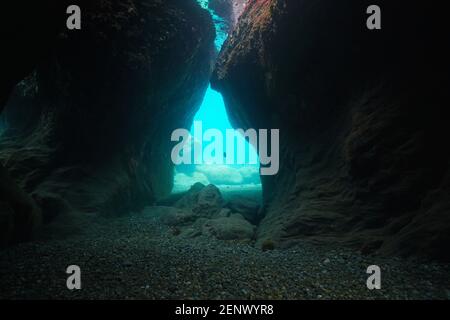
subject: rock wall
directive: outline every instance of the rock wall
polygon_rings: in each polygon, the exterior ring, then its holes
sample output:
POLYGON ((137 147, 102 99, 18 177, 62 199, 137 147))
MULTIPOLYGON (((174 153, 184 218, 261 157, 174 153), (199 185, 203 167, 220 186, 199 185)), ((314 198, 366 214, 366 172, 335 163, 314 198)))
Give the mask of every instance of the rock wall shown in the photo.
MULTIPOLYGON (((2 66, 9 64, 8 71, 2 75, 2 98, 4 102, 14 84, 28 75, 14 90, 5 106, 4 115, 9 127, 0 140, 0 160, 21 189, 32 195, 33 200, 42 210, 45 221, 65 210, 111 214, 120 214, 139 209, 168 194, 172 188, 173 170, 170 155, 170 135, 173 129, 188 126, 192 119, 208 85, 214 51, 214 29, 208 12, 200 8, 194 0, 143 1, 139 0, 104 0, 100 1, 81 1, 77 3, 82 9, 82 30, 70 31, 65 28, 67 1, 45 1, 42 8, 37 6, 35 14, 46 20, 31 19, 28 24, 3 40, 8 49, 2 55, 2 66), (37 33, 32 27, 36 23, 37 33)), ((16 24, 22 11, 18 4, 8 20, 8 27, 16 24)))
POLYGON ((233 33, 226 42, 213 77, 213 86, 223 93, 234 126, 246 128, 280 128, 280 172, 274 177, 262 177, 266 214, 258 229, 258 244, 270 239, 280 248, 305 239, 316 242, 336 242, 357 247, 366 253, 377 251, 384 254, 420 255, 449 261, 450 229, 449 164, 450 157, 446 142, 449 132, 447 110, 449 95, 448 51, 442 40, 448 37, 448 27, 439 5, 407 1, 377 1, 382 10, 382 30, 369 31, 366 27, 368 1, 296 0, 259 0, 250 2, 233 33))
POLYGON ((210 8, 214 10, 215 12, 223 17, 233 25, 237 24, 239 18, 243 12, 247 4, 248 0, 209 0, 208 4, 210 8))

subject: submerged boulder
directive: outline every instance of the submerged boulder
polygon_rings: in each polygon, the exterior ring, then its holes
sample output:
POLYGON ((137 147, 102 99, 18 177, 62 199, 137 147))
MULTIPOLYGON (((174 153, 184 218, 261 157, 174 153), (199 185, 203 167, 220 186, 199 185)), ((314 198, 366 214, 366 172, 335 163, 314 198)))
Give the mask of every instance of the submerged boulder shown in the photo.
POLYGON ((224 203, 224 201, 220 191, 216 186, 212 185, 205 186, 197 182, 186 194, 186 195, 176 202, 175 207, 189 209, 199 217, 211 218, 212 217, 220 212, 224 203))
POLYGON ((223 94, 230 120, 237 128, 280 129, 280 170, 276 176, 262 176, 265 216, 258 228, 258 244, 269 238, 278 247, 296 241, 338 242, 359 248, 372 239, 384 240, 374 250, 387 254, 410 255, 425 255, 432 258, 450 260, 449 170, 450 152, 441 138, 450 136, 447 113, 449 96, 448 57, 449 53, 442 39, 448 37, 449 28, 442 11, 434 3, 381 0, 377 2, 383 13, 382 30, 368 30, 366 26, 366 11, 371 1, 295 0, 251 1, 222 49, 211 85, 223 94))
POLYGON ((175 204, 175 207, 150 207, 152 215, 160 217, 161 221, 167 225, 181 227, 180 231, 180 235, 187 238, 192 238, 202 235, 209 236, 213 236, 220 240, 249 240, 253 239, 256 227, 244 218, 243 214, 254 214, 254 211, 258 209, 251 200, 245 201, 238 199, 231 205, 236 209, 240 209, 241 213, 236 210, 232 210, 228 207, 224 207, 226 203, 223 198, 219 189, 213 185, 206 186, 200 183, 196 183, 175 204))
POLYGON ((23 188, 25 194, 52 194, 51 198, 39 199, 49 219, 67 205, 80 212, 93 212, 112 215, 138 210, 169 194, 172 187, 173 165, 170 159, 171 144, 170 135, 174 129, 189 126, 208 86, 214 54, 214 28, 210 15, 193 0, 134 0, 78 1, 82 11, 82 30, 68 31, 64 22, 67 17, 65 4, 71 2, 51 0, 45 8, 48 19, 43 25, 49 29, 39 27, 40 34, 35 34, 34 20, 20 19, 24 8, 10 11, 11 19, 26 24, 19 28, 23 34, 19 41, 40 44, 36 50, 22 50, 23 45, 2 38, 3 47, 7 48, 8 62, 14 74, 1 72, 0 111, 4 106, 8 129, 2 137, 0 145, 0 161, 23 188), (22 83, 16 87, 7 104, 3 105, 12 88, 3 84, 16 82, 21 79, 22 83))
POLYGON ((193 208, 196 204, 198 200, 198 196, 201 190, 205 189, 205 185, 201 183, 195 183, 188 191, 183 194, 183 196, 175 202, 174 206, 180 208, 193 208))

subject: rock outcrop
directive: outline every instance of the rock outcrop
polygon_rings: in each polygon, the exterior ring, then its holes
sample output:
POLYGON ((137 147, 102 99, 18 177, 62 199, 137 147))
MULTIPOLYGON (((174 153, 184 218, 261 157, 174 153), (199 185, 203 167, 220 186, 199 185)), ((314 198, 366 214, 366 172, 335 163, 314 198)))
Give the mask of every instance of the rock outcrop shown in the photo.
POLYGON ((233 33, 226 42, 218 62, 212 85, 223 93, 230 117, 237 128, 280 128, 280 172, 275 176, 262 176, 265 216, 258 229, 258 244, 272 240, 276 247, 287 246, 301 239, 323 242, 339 242, 360 248, 364 251, 406 255, 423 255, 434 259, 450 260, 450 194, 449 173, 450 153, 445 142, 450 133, 446 113, 449 98, 448 50, 443 42, 448 36, 448 28, 439 5, 405 1, 377 1, 382 10, 382 29, 370 31, 366 27, 368 1, 259 0, 250 2, 233 33))
MULTIPOLYGON (((33 202, 46 209, 43 213, 44 219, 57 214, 58 209, 111 214, 120 214, 139 209, 170 193, 173 179, 173 169, 170 157, 170 134, 175 128, 188 127, 201 101, 209 81, 214 50, 214 30, 210 16, 193 0, 144 1, 128 0, 78 1, 82 11, 82 30, 65 30, 66 9, 69 1, 45 1, 36 14, 46 10, 46 21, 38 21, 34 18, 14 35, 21 35, 22 39, 8 38, 0 40, 6 45, 0 62, 10 65, 1 76, 2 101, 6 101, 8 94, 15 83, 29 74, 14 90, 4 110, 9 129, 0 138, 0 160, 26 195, 31 193, 33 202)), ((10 13, 11 24, 27 20, 19 19, 23 11, 18 7, 10 13)))
POLYGON ((188 225, 190 225, 195 222, 198 218, 191 210, 172 207, 160 206, 151 207, 151 211, 152 215, 160 219, 163 224, 173 227, 178 227, 188 225))

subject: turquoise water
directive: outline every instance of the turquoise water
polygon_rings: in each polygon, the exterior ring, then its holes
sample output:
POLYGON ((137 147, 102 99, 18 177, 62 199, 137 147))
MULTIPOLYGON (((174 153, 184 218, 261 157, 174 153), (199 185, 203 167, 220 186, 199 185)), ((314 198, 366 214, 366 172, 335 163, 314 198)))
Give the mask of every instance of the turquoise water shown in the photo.
POLYGON ((216 34, 215 45, 217 50, 220 51, 223 45, 228 36, 228 23, 214 12, 213 10, 209 9, 208 4, 209 0, 197 0, 198 3, 205 9, 209 11, 213 19, 214 24, 216 29, 216 34))
MULTIPOLYGON (((224 163, 214 164, 180 165, 175 167, 174 192, 178 192, 188 190, 194 183, 199 182, 206 184, 212 183, 216 185, 221 189, 234 190, 238 189, 255 190, 261 189, 261 184, 259 174, 259 163, 256 151, 242 136, 238 135, 235 145, 234 154, 237 155, 237 146, 240 143, 245 146, 245 152, 246 164, 226 164, 226 159, 230 159, 230 156, 224 153, 223 158, 224 163), (254 164, 250 164, 251 157, 257 160, 254 164)), ((194 143, 201 144, 204 148, 211 142, 204 142, 194 139, 194 124, 201 122, 203 132, 209 129, 216 129, 225 137, 228 130, 234 130, 229 120, 222 95, 209 86, 207 90, 200 108, 194 118, 194 122, 191 128, 191 140, 190 149, 192 149, 194 143)), ((216 29, 216 34, 215 45, 217 50, 220 51, 228 35, 228 23, 209 9, 207 0, 198 0, 201 6, 206 9, 211 13, 216 29)), ((233 158, 237 161, 237 156, 233 158)))

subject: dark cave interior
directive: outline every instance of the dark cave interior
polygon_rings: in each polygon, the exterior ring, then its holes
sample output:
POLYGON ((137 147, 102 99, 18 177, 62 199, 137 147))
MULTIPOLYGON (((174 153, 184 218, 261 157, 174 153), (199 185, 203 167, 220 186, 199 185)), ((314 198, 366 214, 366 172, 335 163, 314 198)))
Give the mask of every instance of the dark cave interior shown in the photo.
MULTIPOLYGON (((22 262, 31 265, 39 255, 44 263, 64 268, 67 249, 97 271, 99 265, 139 272, 139 260, 147 259, 146 267, 159 275, 167 287, 154 279, 135 291, 120 287, 112 294, 86 290, 77 297, 195 298, 292 299, 328 297, 322 285, 300 292, 288 275, 296 276, 297 267, 317 274, 314 260, 327 269, 330 261, 356 261, 357 269, 340 269, 349 288, 359 281, 360 266, 370 259, 391 264, 397 279, 422 282, 424 286, 411 293, 405 288, 379 293, 377 298, 448 298, 450 285, 448 274, 450 258, 450 152, 445 142, 449 136, 448 111, 450 77, 446 41, 449 29, 440 5, 414 1, 377 1, 383 12, 383 29, 369 32, 365 23, 369 1, 295 0, 127 0, 75 1, 82 9, 82 30, 66 30, 68 0, 45 0, 38 2, 10 1, 1 16, 0 102, 0 267, 6 271, 0 278, 3 289, 0 296, 8 298, 67 297, 67 293, 23 287, 19 277, 5 277, 7 273, 18 272, 22 262), (211 100, 215 110, 206 117, 222 130, 233 127, 248 130, 279 129, 279 171, 274 175, 258 175, 259 166, 173 166, 171 133, 178 128, 191 128, 211 100), (203 274, 220 267, 197 263, 222 253, 223 287, 208 291, 203 274), (268 289, 251 277, 266 275, 281 286, 268 289), (170 288, 170 284, 190 278, 190 292, 170 288), (434 271, 422 278, 421 270, 416 261, 426 261, 434 271), (183 271, 173 266, 175 261, 187 263, 183 271), (235 270, 238 260, 249 270, 235 270), (280 261, 299 261, 296 267, 280 261)), ((328 298, 371 298, 368 292, 343 290, 328 298)), ((60 280, 55 274, 40 275, 38 266, 28 268, 53 285, 60 280)), ((110 283, 93 272, 87 283, 110 283)), ((341 280, 324 275, 324 287, 341 280)))

